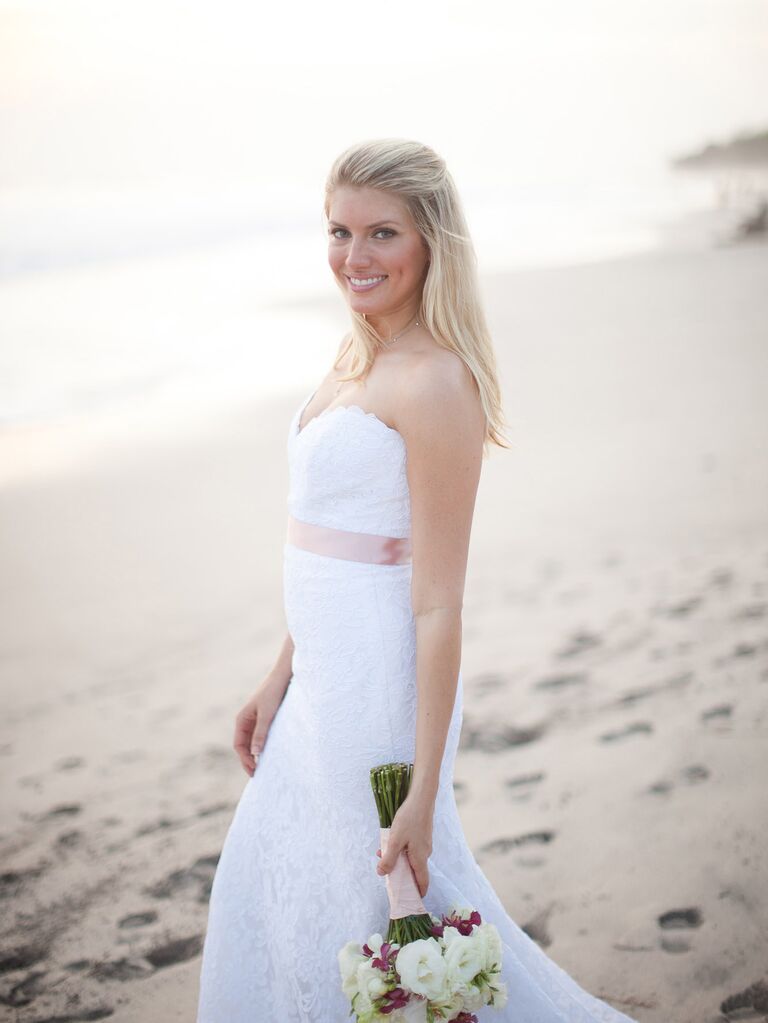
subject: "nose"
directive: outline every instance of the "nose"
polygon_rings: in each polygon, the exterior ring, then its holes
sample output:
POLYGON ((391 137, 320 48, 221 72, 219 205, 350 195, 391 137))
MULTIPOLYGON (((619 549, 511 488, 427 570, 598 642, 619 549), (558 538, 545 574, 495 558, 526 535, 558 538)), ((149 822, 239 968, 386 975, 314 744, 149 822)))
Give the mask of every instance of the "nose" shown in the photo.
POLYGON ((365 238, 353 239, 349 242, 346 261, 347 266, 350 271, 367 268, 370 264, 370 257, 366 239, 365 238))

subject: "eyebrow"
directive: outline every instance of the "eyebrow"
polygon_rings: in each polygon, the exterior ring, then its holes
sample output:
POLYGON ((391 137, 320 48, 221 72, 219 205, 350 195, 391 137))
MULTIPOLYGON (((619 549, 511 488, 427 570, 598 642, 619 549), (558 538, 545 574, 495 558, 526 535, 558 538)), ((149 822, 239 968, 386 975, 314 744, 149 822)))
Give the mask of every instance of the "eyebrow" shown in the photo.
MULTIPOLYGON (((388 224, 393 224, 397 226, 400 226, 398 221, 389 219, 381 221, 371 224, 367 225, 367 229, 370 229, 388 224)), ((346 226, 334 220, 330 220, 329 224, 346 229, 346 226)))

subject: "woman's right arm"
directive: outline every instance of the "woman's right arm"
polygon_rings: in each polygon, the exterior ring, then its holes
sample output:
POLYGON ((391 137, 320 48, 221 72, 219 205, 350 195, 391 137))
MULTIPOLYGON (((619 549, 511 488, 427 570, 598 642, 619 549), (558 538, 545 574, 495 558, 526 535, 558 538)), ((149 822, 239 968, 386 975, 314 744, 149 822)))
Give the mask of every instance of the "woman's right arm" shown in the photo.
POLYGON ((269 727, 281 703, 292 677, 292 661, 294 645, 291 635, 287 634, 275 663, 260 684, 255 693, 237 714, 233 746, 244 768, 249 775, 253 775, 259 755, 263 749, 269 727))

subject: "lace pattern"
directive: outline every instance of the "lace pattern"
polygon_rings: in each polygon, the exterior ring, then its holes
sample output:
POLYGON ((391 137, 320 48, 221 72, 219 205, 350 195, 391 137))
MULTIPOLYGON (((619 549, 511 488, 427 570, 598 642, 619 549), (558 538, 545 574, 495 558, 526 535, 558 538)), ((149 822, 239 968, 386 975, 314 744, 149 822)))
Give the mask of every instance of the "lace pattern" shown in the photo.
MULTIPOLYGON (((415 743, 416 695, 416 632, 410 604, 411 565, 376 565, 317 555, 286 543, 284 549, 284 596, 287 624, 295 644, 292 680, 271 727, 256 772, 247 781, 227 833, 212 887, 201 971, 197 1023, 342 1023, 349 1018, 349 1003, 341 991, 336 955, 345 942, 385 930, 389 914, 385 880, 376 873, 379 826, 369 778, 370 767, 388 760, 413 760, 415 743)), ((453 901, 476 907, 501 933, 509 1001, 502 1010, 480 1009, 479 1020, 500 1023, 635 1023, 630 1018, 586 992, 511 920, 466 843, 453 791, 453 771, 462 723, 463 683, 461 671, 443 759, 434 818, 429 890, 423 900, 426 909, 438 915, 453 901)), ((411 535, 405 444, 400 434, 355 406, 340 406, 313 419, 298 433, 302 405, 291 421, 288 438, 290 474, 289 510, 300 519, 340 528, 397 536, 411 535)))

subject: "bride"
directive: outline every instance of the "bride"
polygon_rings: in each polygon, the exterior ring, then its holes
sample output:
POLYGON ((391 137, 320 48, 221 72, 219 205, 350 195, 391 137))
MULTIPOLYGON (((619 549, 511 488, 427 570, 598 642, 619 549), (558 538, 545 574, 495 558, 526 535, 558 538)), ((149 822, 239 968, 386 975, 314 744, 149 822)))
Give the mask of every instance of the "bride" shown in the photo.
POLYGON ((385 932, 389 916, 386 880, 401 852, 406 858, 427 912, 440 916, 452 904, 472 907, 500 931, 508 1002, 503 1008, 482 1010, 479 1018, 519 1023, 632 1023, 631 1019, 584 990, 513 921, 475 860, 464 835, 453 792, 453 771, 462 723, 462 608, 472 519, 483 460, 491 443, 503 448, 501 398, 494 351, 479 297, 474 253, 457 190, 442 158, 423 143, 384 138, 353 145, 335 160, 325 186, 329 268, 348 308, 351 327, 326 375, 295 411, 285 439, 290 477, 282 584, 287 633, 274 666, 236 717, 234 748, 248 778, 227 832, 212 887, 201 972, 197 1023, 341 1023, 351 1012, 341 988, 337 954, 345 943, 385 932), (393 821, 384 855, 370 783, 370 768, 392 760, 413 763, 412 784, 393 821))

